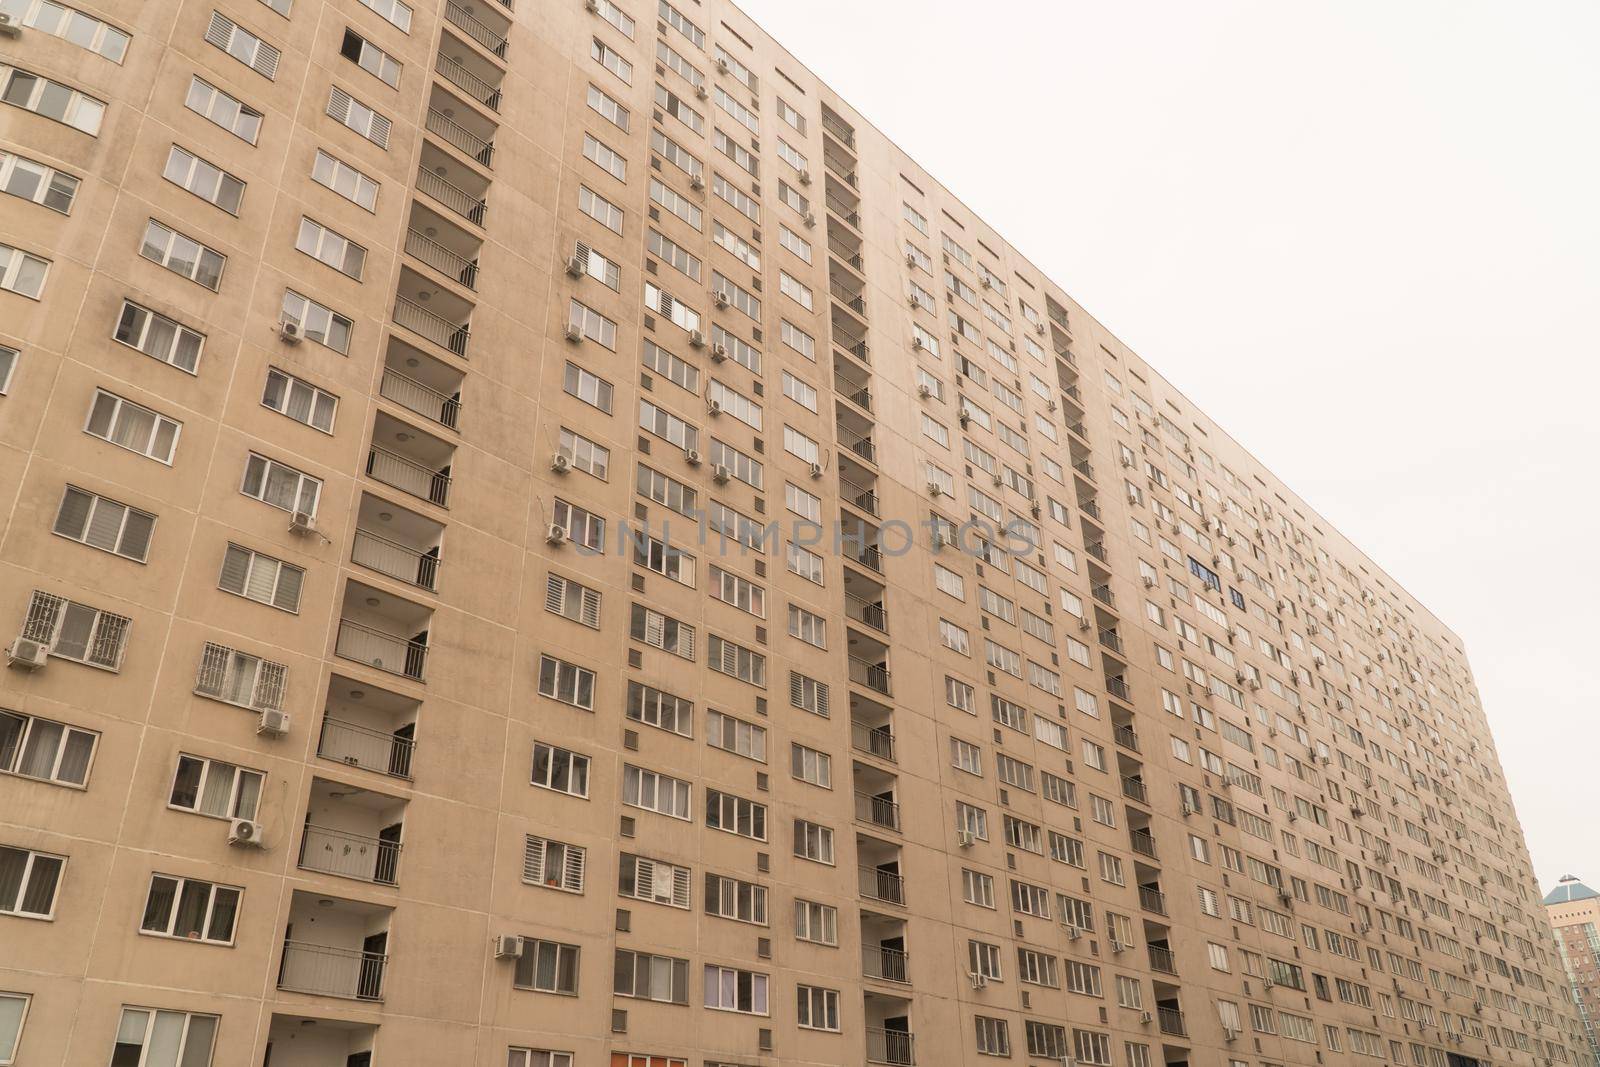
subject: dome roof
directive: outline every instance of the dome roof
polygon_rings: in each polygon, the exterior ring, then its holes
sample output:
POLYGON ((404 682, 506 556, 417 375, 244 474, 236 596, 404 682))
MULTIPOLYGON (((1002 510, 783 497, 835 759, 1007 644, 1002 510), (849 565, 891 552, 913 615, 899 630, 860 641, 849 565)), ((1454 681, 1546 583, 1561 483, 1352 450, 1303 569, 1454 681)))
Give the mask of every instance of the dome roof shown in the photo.
POLYGON ((1546 906, 1590 899, 1600 898, 1600 894, 1571 875, 1562 878, 1558 886, 1545 897, 1543 902, 1546 906))

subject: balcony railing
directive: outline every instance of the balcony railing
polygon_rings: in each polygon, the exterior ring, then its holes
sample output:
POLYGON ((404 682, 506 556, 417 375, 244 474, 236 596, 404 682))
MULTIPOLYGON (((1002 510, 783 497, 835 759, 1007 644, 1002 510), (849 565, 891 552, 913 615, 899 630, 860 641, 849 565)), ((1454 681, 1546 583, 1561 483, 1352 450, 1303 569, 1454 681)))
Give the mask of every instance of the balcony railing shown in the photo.
POLYGON ((1112 630, 1100 630, 1098 634, 1100 643, 1104 646, 1119 654, 1123 652, 1123 644, 1118 634, 1112 630))
POLYGON ((439 557, 431 552, 422 552, 362 529, 357 528, 352 545, 352 562, 396 579, 429 591, 437 591, 439 557))
POLYGON ((408 229, 405 242, 405 249, 407 253, 467 288, 475 291, 478 265, 475 261, 469 260, 417 230, 408 229))
POLYGON ((1085 514, 1097 520, 1103 521, 1102 516, 1102 512, 1099 506, 1093 499, 1085 500, 1079 502, 1080 510, 1085 514))
POLYGON ((384 449, 374 447, 369 450, 367 473, 373 479, 443 507, 447 506, 452 481, 449 475, 384 449))
POLYGON ((1148 803, 1146 789, 1144 783, 1136 778, 1124 776, 1121 781, 1123 794, 1127 797, 1142 803, 1148 803))
POLYGON ((1106 689, 1113 695, 1125 701, 1132 701, 1131 691, 1124 680, 1119 677, 1111 677, 1106 679, 1106 689))
POLYGON ((470 330, 468 325, 454 323, 435 314, 404 297, 397 296, 393 321, 459 356, 465 357, 468 353, 470 330))
POLYGON ((1147 831, 1132 831, 1130 835, 1130 843, 1133 851, 1152 859, 1157 859, 1156 847, 1153 836, 1147 831))
POLYGON ((1138 886, 1138 893, 1140 904, 1143 909, 1154 914, 1167 915, 1164 893, 1159 890, 1146 886, 1138 886))
POLYGON ((855 137, 854 132, 835 117, 825 112, 822 118, 822 124, 827 133, 840 143, 843 147, 854 150, 855 146, 855 137))
MULTIPOLYGON (((445 13, 447 20, 465 32, 475 41, 487 49, 498 58, 504 59, 507 45, 506 39, 474 16, 463 6, 453 0, 446 0, 445 13)), ((507 8, 511 7, 510 3, 504 3, 507 8)))
POLYGON ((298 865, 302 869, 357 879, 383 885, 395 886, 401 843, 393 841, 307 824, 304 832, 298 865))
POLYGON ((895 744, 893 735, 887 727, 868 727, 859 723, 852 723, 852 746, 857 750, 891 762, 895 761, 895 744))
POLYGON ((1115 726, 1113 735, 1116 744, 1131 751, 1136 753, 1140 751, 1136 732, 1133 727, 1125 725, 1115 726))
POLYGON ((877 826, 898 832, 901 828, 900 819, 900 806, 891 799, 857 791, 855 795, 855 809, 857 818, 877 826))
POLYGON ((425 167, 419 166, 416 187, 462 217, 479 226, 483 225, 487 205, 485 199, 474 196, 425 167))
POLYGON ((1175 1036, 1187 1036, 1184 1015, 1182 1010, 1164 1007, 1158 1007, 1157 1012, 1158 1027, 1162 1033, 1175 1036))
POLYGON ((491 110, 498 111, 501 99, 501 90, 476 74, 452 57, 441 55, 437 57, 436 68, 441 75, 491 110))
POLYGON ((839 478, 842 498, 854 506, 876 517, 879 515, 879 499, 875 490, 862 487, 842 476, 839 478))
POLYGON ((904 906, 906 902, 904 880, 900 875, 867 866, 859 866, 859 890, 862 896, 867 899, 904 906))
POLYGON ((870 978, 899 983, 908 983, 907 952, 889 946, 864 944, 862 948, 863 966, 863 976, 870 978))
POLYGON ((1107 552, 1102 542, 1090 542, 1085 545, 1086 552, 1093 557, 1103 563, 1108 561, 1107 552))
POLYGON ((914 1067, 914 1036, 907 1032, 874 1027, 867 1027, 866 1032, 866 1062, 891 1065, 895 1067, 914 1067))
POLYGON ((890 686, 890 673, 886 666, 850 656, 848 663, 849 676, 852 681, 885 695, 891 695, 890 686))
POLYGON ((1102 583, 1092 587, 1091 591, 1094 598, 1110 607, 1115 607, 1115 601, 1113 592, 1108 583, 1102 583))
POLYGON ((842 553, 849 559, 866 567, 877 573, 882 573, 882 554, 878 546, 871 544, 861 546, 846 536, 841 546, 842 553))
POLYGON ((878 463, 875 444, 869 436, 857 436, 843 432, 840 432, 840 442, 855 455, 874 464, 878 463))
POLYGON ((425 128, 486 167, 492 167, 494 148, 493 142, 484 139, 435 109, 430 108, 425 119, 425 128))
POLYGON ((388 954, 355 949, 341 949, 286 940, 277 988, 289 991, 371 1001, 381 1001, 388 954))
POLYGON ((335 653, 342 658, 365 664, 387 672, 420 681, 424 681, 428 647, 425 643, 396 636, 348 619, 340 619, 335 653))
POLYGON ((380 383, 380 395, 389 400, 415 413, 451 429, 457 429, 461 403, 457 396, 448 396, 393 368, 385 367, 380 383))
POLYGON ((1067 423, 1068 430, 1082 440, 1088 441, 1088 437, 1086 429, 1081 421, 1076 421, 1067 423))
POLYGON ((1175 955, 1170 949, 1150 944, 1147 948, 1151 970, 1162 973, 1176 975, 1175 955))
POLYGON ((318 743, 318 756, 345 764, 409 780, 415 743, 412 739, 372 729, 325 715, 318 743))
POLYGON ((845 598, 846 616, 881 632, 887 633, 887 616, 885 606, 880 602, 870 602, 846 593, 845 598))
POLYGON ((1086 459, 1073 463, 1073 469, 1084 477, 1092 481, 1094 478, 1094 472, 1091 463, 1086 459))

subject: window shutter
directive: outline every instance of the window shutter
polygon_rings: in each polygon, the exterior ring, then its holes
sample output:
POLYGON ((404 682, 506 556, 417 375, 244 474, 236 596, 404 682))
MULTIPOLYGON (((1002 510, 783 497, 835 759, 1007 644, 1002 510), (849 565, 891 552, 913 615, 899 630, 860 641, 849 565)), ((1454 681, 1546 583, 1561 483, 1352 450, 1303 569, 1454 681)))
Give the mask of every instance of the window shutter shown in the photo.
POLYGON ((259 709, 279 710, 281 709, 286 672, 286 667, 282 664, 260 660, 254 689, 253 706, 259 709))
POLYGON ((523 879, 525 883, 538 885, 543 883, 543 877, 546 842, 540 838, 530 835, 526 839, 525 846, 523 879))
POLYGON ((76 539, 81 538, 87 524, 92 503, 94 498, 89 494, 69 486, 61 503, 54 529, 56 533, 76 539))
POLYGON ((252 553, 230 544, 226 553, 220 581, 221 589, 241 595, 245 593, 245 584, 249 572, 252 553))
POLYGON ((385 117, 374 112, 369 133, 369 139, 383 148, 388 149, 391 126, 390 120, 385 117))
POLYGON ((655 895, 654 890, 654 880, 655 866, 652 861, 639 857, 635 857, 635 896, 645 899, 653 899, 655 895))
POLYGON ((689 906, 690 883, 690 869, 681 866, 673 869, 673 877, 672 902, 675 906, 686 908, 689 906))
POLYGON ((686 658, 693 659, 695 655, 695 640, 696 632, 694 628, 686 625, 680 624, 678 628, 678 645, 677 650, 678 654, 686 658))
POLYGON ((584 625, 595 628, 599 627, 600 595, 596 590, 584 588, 582 592, 582 600, 580 614, 580 620, 584 625))
POLYGON ((217 47, 226 50, 230 42, 235 28, 235 24, 219 12, 214 11, 205 35, 205 40, 217 47))
POLYGON ((342 123, 348 124, 348 119, 353 98, 336 86, 331 89, 330 98, 327 108, 327 114, 342 123))
POLYGON ((147 558, 154 521, 152 516, 130 510, 123 528, 120 543, 116 551, 125 556, 142 561, 147 558))
POLYGON ((650 611, 646 613, 644 637, 646 643, 654 647, 662 648, 665 644, 664 627, 664 617, 658 613, 650 611))
POLYGON ((85 539, 89 545, 109 551, 115 551, 123 519, 127 510, 124 506, 100 498, 93 509, 85 539))
POLYGON ((262 41, 258 45, 256 56, 252 65, 255 70, 270 80, 274 80, 278 67, 281 55, 280 50, 262 41))
POLYGON ((565 869, 563 873, 563 887, 571 891, 581 893, 584 887, 584 882, 586 862, 586 849, 569 845, 565 849, 565 869))
POLYGON ((556 614, 565 614, 564 609, 567 584, 565 579, 553 573, 548 576, 547 587, 546 610, 556 614))
POLYGON ((277 584, 273 599, 274 605, 285 610, 297 611, 303 584, 304 572, 295 567, 280 563, 277 584))

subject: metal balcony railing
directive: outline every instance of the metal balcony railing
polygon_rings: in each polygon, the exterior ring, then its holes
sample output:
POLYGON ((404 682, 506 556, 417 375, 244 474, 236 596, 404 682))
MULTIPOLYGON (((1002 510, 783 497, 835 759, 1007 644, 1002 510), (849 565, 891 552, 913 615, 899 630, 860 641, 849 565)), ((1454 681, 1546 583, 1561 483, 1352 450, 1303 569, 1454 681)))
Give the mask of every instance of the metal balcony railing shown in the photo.
POLYGON ((899 983, 908 983, 908 957, 905 951, 882 945, 862 944, 863 973, 864 977, 899 983))
POLYGON ((474 196, 435 173, 419 166, 417 177, 417 188, 473 224, 483 226, 487 204, 483 198, 474 196))
POLYGON ((396 636, 348 619, 340 619, 335 653, 342 658, 365 664, 387 672, 420 681, 424 681, 428 648, 425 643, 396 636))
POLYGON ((1147 948, 1151 969, 1160 973, 1176 975, 1175 955, 1169 949, 1149 944, 1147 948))
POLYGON ((436 68, 442 76, 464 91, 470 96, 490 109, 498 112, 501 99, 501 89, 474 73, 462 63, 449 56, 439 55, 436 60, 436 68))
POLYGON ((448 396, 391 367, 385 367, 380 383, 380 395, 389 400, 415 413, 451 429, 457 429, 461 402, 457 396, 448 396))
POLYGON ((1185 1024, 1184 1013, 1178 1009, 1158 1007, 1157 1011, 1158 1027, 1162 1033, 1175 1036, 1187 1036, 1185 1024))
MULTIPOLYGON (((445 7, 445 15, 448 21, 463 31, 475 41, 499 58, 504 59, 507 45, 506 38, 475 17, 462 5, 453 0, 447 0, 445 7)), ((510 10, 511 4, 506 0, 501 1, 510 10)))
POLYGON ((1130 842, 1132 850, 1151 859, 1157 859, 1156 847, 1153 836, 1149 832, 1131 831, 1130 836, 1130 842))
POLYGON ((1086 441, 1088 440, 1086 429, 1081 421, 1076 421, 1067 423, 1068 430, 1079 438, 1086 441))
POLYGON ((857 791, 855 795, 855 809, 857 818, 877 826, 898 832, 901 828, 899 804, 891 799, 857 791))
POLYGON ((367 473, 373 479, 443 507, 448 506, 451 479, 448 474, 384 449, 374 447, 369 450, 367 473))
POLYGON ((851 680, 884 695, 891 695, 890 686, 890 673, 886 666, 854 657, 848 657, 848 672, 851 680))
POLYGON ((1100 630, 1098 636, 1100 643, 1111 650, 1120 654, 1123 652, 1123 643, 1119 635, 1114 630, 1100 630))
POLYGON ((841 550, 845 557, 868 568, 877 573, 882 573, 882 557, 881 550, 875 545, 869 544, 860 547, 849 538, 845 538, 841 546, 841 550))
POLYGON ((1090 542, 1085 545, 1086 552, 1093 557, 1103 563, 1108 562, 1108 555, 1102 542, 1090 542))
POLYGON ((850 450, 853 454, 873 464, 877 463, 876 445, 870 437, 851 434, 840 427, 840 443, 850 450))
POLYGON ((492 167, 494 148, 493 142, 477 135, 437 110, 429 108, 425 121, 426 129, 440 137, 485 167, 492 167))
POLYGON ((1141 907, 1145 910, 1157 915, 1167 915, 1165 895, 1157 889, 1145 886, 1138 886, 1138 894, 1141 907))
POLYGON ((1121 779, 1123 795, 1140 803, 1148 803, 1147 792, 1144 783, 1136 778, 1125 776, 1121 779))
POLYGON ((832 341, 836 348, 852 356, 866 365, 870 365, 869 348, 865 340, 850 341, 846 338, 835 336, 832 341))
POLYGON ((914 1036, 908 1032, 868 1026, 866 1030, 866 1061, 875 1064, 887 1064, 893 1067, 914 1067, 914 1036))
POLYGON ((893 735, 887 727, 868 727, 859 723, 852 723, 852 745, 857 750, 891 762, 895 761, 895 744, 893 735))
POLYGON ((1091 591, 1092 595, 1095 599, 1108 606, 1115 607, 1115 598, 1109 584, 1100 584, 1092 587, 1091 591))
POLYGON ((277 988, 288 991, 378 1002, 383 999, 384 976, 388 959, 388 954, 354 949, 343 949, 286 940, 277 988))
POLYGON ((1083 500, 1079 502, 1079 509, 1085 514, 1097 520, 1103 521, 1102 511, 1098 504, 1093 500, 1083 500))
POLYGON ((1130 725, 1115 726, 1113 735, 1116 744, 1131 751, 1136 753, 1140 751, 1136 732, 1130 725))
POLYGON ((415 743, 412 739, 372 729, 325 715, 318 741, 319 757, 403 779, 410 780, 415 743))
POLYGON ((904 906, 906 901, 903 877, 897 874, 862 865, 859 869, 859 887, 861 895, 867 899, 904 906))
POLYGON ((1131 691, 1123 679, 1116 677, 1106 678, 1106 689, 1114 696, 1125 701, 1132 701, 1131 691))
POLYGON ((838 394, 865 411, 872 412, 872 395, 868 385, 855 382, 836 372, 835 377, 835 387, 838 394))
POLYGON ((474 260, 469 260, 417 230, 408 229, 405 242, 405 250, 410 255, 471 290, 476 290, 478 263, 474 260))
POLYGON ((845 597, 846 615, 853 620, 858 621, 883 633, 887 633, 887 618, 885 606, 880 602, 870 602, 847 593, 845 597))
POLYGON ((439 557, 431 552, 422 552, 358 527, 352 543, 352 562, 396 579, 429 591, 437 591, 439 557))
POLYGON ((1094 472, 1091 463, 1086 459, 1073 463, 1073 469, 1086 478, 1092 481, 1094 478, 1094 472))
POLYGON ((401 843, 335 829, 306 824, 298 864, 301 869, 337 875, 383 885, 395 886, 401 843))
POLYGON ((470 330, 468 325, 454 323, 437 315, 404 297, 397 296, 393 318, 396 323, 437 344, 456 355, 464 357, 468 354, 470 330))
POLYGON ((834 116, 824 113, 822 117, 822 124, 827 133, 840 143, 843 147, 854 150, 855 146, 855 136, 853 130, 841 122, 834 116))
POLYGON ((876 517, 879 515, 879 499, 875 490, 862 487, 854 483, 841 475, 839 479, 842 498, 858 508, 876 517))

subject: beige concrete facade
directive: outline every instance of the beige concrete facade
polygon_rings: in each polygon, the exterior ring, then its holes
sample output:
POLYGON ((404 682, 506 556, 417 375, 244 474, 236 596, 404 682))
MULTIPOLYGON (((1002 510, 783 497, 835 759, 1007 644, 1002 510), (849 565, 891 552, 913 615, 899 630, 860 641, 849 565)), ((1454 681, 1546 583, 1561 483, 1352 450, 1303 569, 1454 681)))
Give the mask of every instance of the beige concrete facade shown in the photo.
POLYGON ((312 1067, 1076 1063, 1209 1065, 1574 1063, 1585 1044, 1459 639, 1118 340, 729 3, 687 0, 160 0, 0 3, 0 468, 0 921, 0 1064, 312 1067), (775 541, 746 551, 696 530, 695 513, 737 537, 774 523, 775 541), (616 546, 642 525, 670 542, 616 546))
POLYGON ((1572 876, 1566 876, 1543 900, 1555 936, 1571 991, 1572 1000, 1582 1025, 1588 1046, 1580 1062, 1600 1064, 1600 1035, 1596 1031, 1596 1021, 1600 1019, 1600 895, 1572 876))

